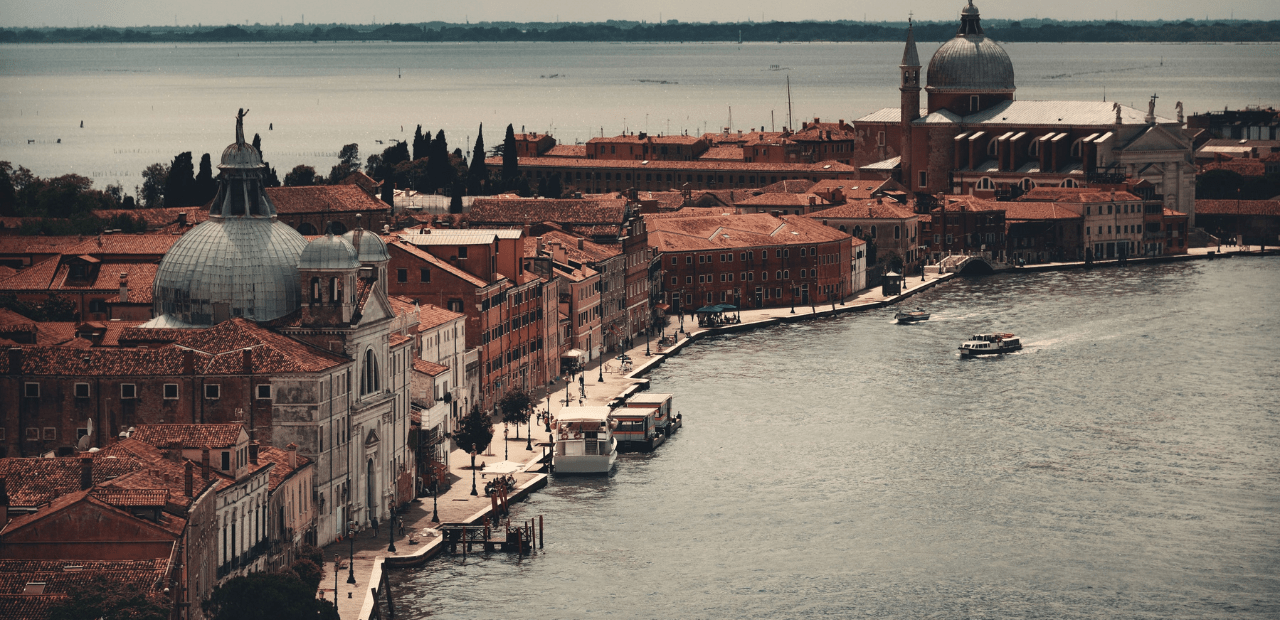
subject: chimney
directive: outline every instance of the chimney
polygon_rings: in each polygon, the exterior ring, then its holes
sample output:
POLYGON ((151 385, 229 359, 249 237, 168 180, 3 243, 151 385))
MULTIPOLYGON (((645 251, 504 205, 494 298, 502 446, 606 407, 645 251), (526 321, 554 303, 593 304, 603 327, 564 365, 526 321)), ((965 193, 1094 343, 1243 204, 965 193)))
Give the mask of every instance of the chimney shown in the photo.
POLYGON ((541 255, 544 253, 545 249, 544 241, 542 236, 536 237, 537 246, 537 255, 541 255))
POLYGON ((584 239, 580 238, 579 237, 577 241, 578 249, 580 250, 584 250, 584 239))
POLYGON ((297 451, 298 447, 296 444, 290 443, 286 447, 289 457, 289 464, 290 470, 296 469, 297 465, 297 451))
POLYGON ((9 374, 18 375, 22 373, 23 349, 16 347, 12 347, 8 349, 9 374))
POLYGON ((93 485, 93 460, 91 456, 86 456, 80 458, 80 486, 81 490, 89 490, 93 485))
POLYGON ((8 508, 10 501, 7 492, 6 479, 0 476, 0 529, 7 525, 9 519, 8 516, 8 508))
POLYGON ((185 349, 181 352, 183 353, 182 362, 182 372, 187 375, 194 374, 194 351, 190 349, 185 349))
POLYGON ((187 224, 187 216, 186 212, 180 212, 178 215, 177 222, 180 226, 185 227, 187 224))
POLYGON ((128 303, 129 299, 128 286, 128 276, 127 272, 121 272, 119 279, 119 299, 121 303, 128 303))
POLYGON ((242 371, 246 374, 253 374, 252 351, 249 347, 242 350, 242 371))
POLYGON ((185 462, 184 471, 184 476, 185 484, 184 488, 185 492, 185 496, 189 498, 194 496, 194 492, 193 473, 194 467, 192 462, 189 460, 185 462))
POLYGON ((210 476, 210 451, 207 447, 202 449, 201 464, 202 470, 201 475, 203 480, 209 480, 210 476))
POLYGON ((809 205, 811 206, 815 206, 816 204, 816 196, 810 195, 809 198, 809 205))
POLYGON ((254 441, 249 443, 249 459, 251 464, 256 465, 258 464, 259 456, 259 451, 260 447, 258 442, 254 441))

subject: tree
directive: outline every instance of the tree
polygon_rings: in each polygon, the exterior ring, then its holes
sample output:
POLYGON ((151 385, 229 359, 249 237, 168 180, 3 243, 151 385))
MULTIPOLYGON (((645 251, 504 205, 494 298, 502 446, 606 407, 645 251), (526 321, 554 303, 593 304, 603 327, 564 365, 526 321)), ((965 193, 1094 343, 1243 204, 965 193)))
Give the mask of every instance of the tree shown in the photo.
POLYGON ((394 194, 395 184, 390 180, 388 180, 383 182, 381 189, 381 195, 380 197, 382 201, 389 206, 394 206, 394 194))
POLYGON ((301 164, 285 175, 284 186, 306 186, 315 185, 315 171, 313 167, 301 164))
POLYGON ((321 565, 308 558, 300 558, 293 563, 290 568, 298 577, 299 579, 314 591, 319 588, 320 583, 325 575, 325 572, 321 565))
POLYGON ((547 184, 546 197, 554 199, 558 199, 562 197, 563 191, 563 187, 560 174, 558 173, 551 177, 547 184))
POLYGON ((330 184, 338 184, 352 174, 360 170, 358 143, 352 143, 343 146, 339 155, 340 162, 331 168, 329 179, 330 184))
POLYGON ((519 439, 519 424, 525 422, 528 418, 528 411, 532 403, 530 395, 521 389, 517 388, 504 395, 498 402, 498 406, 502 414, 502 422, 516 424, 516 438, 519 439))
POLYGON ((513 125, 509 124, 506 130, 506 134, 504 139, 502 156, 503 160, 501 176, 504 184, 510 183, 511 179, 515 178, 518 174, 518 164, 517 147, 513 129, 513 125))
POLYGON ((13 183, 12 175, 13 171, 11 163, 7 161, 0 161, 0 216, 11 216, 16 215, 16 189, 13 183))
POLYGON ((450 187, 457 176, 457 171, 454 167, 449 156, 444 130, 439 130, 435 139, 430 146, 428 158, 428 181, 426 191, 434 191, 438 189, 450 187))
POLYGON ((462 200, 462 196, 464 189, 461 184, 455 183, 451 189, 451 198, 449 208, 449 213, 454 214, 462 214, 464 206, 462 200))
POLYGON ((255 150, 258 151, 259 155, 262 156, 261 141, 259 134, 255 133, 251 143, 255 150))
POLYGON ((482 193, 485 185, 488 179, 488 172, 487 165, 485 161, 485 154, 483 134, 483 123, 479 128, 468 173, 468 182, 470 191, 473 195, 482 193))
POLYGON ((68 597, 56 603, 47 610, 48 620, 81 620, 87 618, 102 618, 108 620, 165 620, 170 617, 171 605, 162 593, 152 590, 138 582, 113 580, 103 575, 95 575, 83 586, 68 589, 68 597))
POLYGON ((164 206, 164 197, 169 169, 165 164, 157 162, 150 165, 142 171, 143 184, 137 193, 144 207, 149 208, 158 208, 164 206))
POLYGON ((205 205, 215 197, 217 190, 217 183, 213 176, 210 154, 206 153, 202 155, 199 165, 199 170, 195 178, 195 205, 205 205))
POLYGON ((429 131, 428 136, 424 136, 420 123, 415 130, 412 145, 412 159, 416 161, 428 156, 429 140, 429 131))
POLYGON ((250 575, 231 579, 216 588, 203 605, 208 617, 219 620, 338 620, 335 606, 315 598, 315 589, 293 575, 274 573, 255 573, 250 575))
POLYGON ((484 451, 492 441, 493 426, 487 414, 481 411, 478 406, 473 405, 470 413, 463 418, 459 427, 455 434, 455 441, 459 447, 469 452, 473 449, 478 453, 484 451))
POLYGON ((184 152, 177 155, 170 166, 165 185, 165 206, 170 207, 184 207, 196 204, 196 187, 195 174, 191 152, 184 152))

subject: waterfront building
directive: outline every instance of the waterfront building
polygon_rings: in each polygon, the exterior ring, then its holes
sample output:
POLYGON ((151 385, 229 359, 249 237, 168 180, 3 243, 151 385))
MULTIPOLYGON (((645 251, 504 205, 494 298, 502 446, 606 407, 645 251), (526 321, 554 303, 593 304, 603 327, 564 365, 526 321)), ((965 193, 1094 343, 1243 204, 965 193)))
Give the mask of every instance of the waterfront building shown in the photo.
POLYGON ((582 238, 561 233, 548 232, 536 239, 532 247, 526 245, 525 260, 530 269, 548 281, 557 285, 557 308, 560 349, 558 372, 572 372, 601 355, 604 328, 602 304, 602 287, 600 273, 590 266, 591 260, 608 255, 609 250, 582 238))
MULTIPOLYGON (((852 164, 854 151, 859 138, 853 127, 841 119, 837 123, 823 122, 816 116, 812 122, 804 121, 798 131, 786 127, 780 132, 753 131, 743 136, 740 131, 736 139, 726 135, 723 143, 740 145, 741 153, 740 161, 767 163, 814 163, 832 161, 848 165, 852 164)), ((707 134, 715 139, 720 137, 715 134, 707 134)))
POLYGON ((1055 202, 1037 201, 1011 201, 998 203, 1004 211, 1004 218, 1007 229, 1005 249, 1007 258, 1028 263, 1040 263, 1050 261, 1077 261, 1083 259, 1083 217, 1078 213, 1055 202))
POLYGON ((1255 244, 1276 245, 1280 244, 1280 200, 1211 200, 1203 199, 1197 201, 1197 208, 1206 217, 1198 222, 1198 226, 1213 235, 1224 241, 1240 238, 1246 243, 1255 244))
POLYGON ((1085 188, 1034 188, 1018 200, 1025 201, 1052 201, 1082 216, 1083 233, 1080 238, 1083 245, 1082 252, 1072 257, 1069 251, 1067 260, 1099 260, 1132 257, 1147 254, 1163 255, 1163 248, 1147 247, 1144 243, 1147 234, 1153 235, 1148 239, 1155 243, 1162 243, 1165 237, 1161 232, 1164 208, 1160 199, 1145 200, 1136 194, 1122 190, 1099 191, 1085 188))
POLYGON ((921 243, 923 251, 935 262, 945 255, 983 252, 998 258, 1006 247, 1006 218, 1005 203, 966 195, 952 196, 940 194, 936 201, 937 207, 931 210, 925 222, 921 243))
POLYGON ((879 110, 854 121, 860 139, 854 162, 864 174, 893 176, 917 194, 970 194, 987 198, 1043 186, 1076 187, 1145 179, 1162 195, 1166 207, 1195 216, 1192 141, 1184 131, 1182 121, 1158 116, 1154 95, 1145 112, 1114 102, 1016 100, 1013 63, 1002 47, 983 33, 978 9, 970 2, 962 11, 957 36, 943 44, 931 58, 924 87, 928 99, 921 104, 922 68, 910 26, 899 72, 900 106, 879 110))
POLYGON ((1242 140, 1280 140, 1280 112, 1272 107, 1263 108, 1259 106, 1236 110, 1224 108, 1220 113, 1212 111, 1190 115, 1187 119, 1187 128, 1194 130, 1203 130, 1212 138, 1224 139, 1235 142, 1242 140))
POLYGON ((849 235, 804 216, 774 216, 767 214, 696 216, 682 216, 678 213, 648 218, 650 241, 661 257, 664 301, 678 312, 692 313, 702 306, 726 303, 745 308, 776 307, 790 304, 805 305, 826 303, 830 299, 840 299, 854 291, 852 273, 854 246, 849 235))
POLYGON ((710 145, 708 141, 700 137, 682 135, 664 136, 660 135, 656 136, 642 132, 610 137, 591 138, 586 144, 585 155, 587 159, 607 160, 692 161, 697 159, 707 151, 710 145))
POLYGON ((290 567, 298 557, 298 550, 305 544, 315 545, 317 541, 316 522, 318 508, 311 495, 315 486, 316 467, 314 462, 300 455, 296 444, 289 444, 282 448, 271 446, 260 446, 257 450, 257 457, 262 466, 270 465, 268 476, 268 508, 265 518, 268 547, 266 553, 267 571, 278 571, 290 567))
POLYGON ((468 411, 466 406, 478 391, 478 350, 468 350, 466 346, 466 315, 428 304, 419 306, 420 317, 417 336, 419 357, 414 361, 412 401, 419 424, 419 468, 426 467, 427 461, 449 464, 449 450, 444 436, 453 431, 455 421, 468 411))
POLYGON ((884 262, 889 255, 896 255, 902 259, 904 269, 920 260, 920 217, 905 206, 883 196, 872 199, 852 200, 802 216, 818 223, 867 242, 868 262, 874 264, 884 262))

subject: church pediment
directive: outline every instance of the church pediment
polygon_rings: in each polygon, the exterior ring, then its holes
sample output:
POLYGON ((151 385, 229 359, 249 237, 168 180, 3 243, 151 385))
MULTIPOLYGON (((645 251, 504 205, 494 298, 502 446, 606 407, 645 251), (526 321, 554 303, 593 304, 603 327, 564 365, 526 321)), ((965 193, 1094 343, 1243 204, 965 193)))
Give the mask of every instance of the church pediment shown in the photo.
POLYGON ((1169 151, 1188 150, 1189 146, 1184 138, 1174 134, 1168 130, 1158 125, 1153 125, 1136 137, 1121 149, 1124 152, 1161 151, 1169 151))
POLYGON ((379 438, 375 430, 371 429, 368 434, 365 441, 365 446, 368 447, 376 446, 379 442, 379 438))

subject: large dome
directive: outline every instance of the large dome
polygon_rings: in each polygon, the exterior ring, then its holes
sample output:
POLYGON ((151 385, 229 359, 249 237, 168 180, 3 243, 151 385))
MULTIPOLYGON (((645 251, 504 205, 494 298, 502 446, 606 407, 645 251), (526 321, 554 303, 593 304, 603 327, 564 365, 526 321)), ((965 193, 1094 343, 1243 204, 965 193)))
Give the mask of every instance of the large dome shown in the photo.
POLYGON ((300 306, 300 277, 297 264, 308 241, 284 222, 245 217, 210 218, 197 226, 176 242, 158 265, 153 290, 156 316, 167 315, 192 325, 211 325, 235 316, 257 321, 266 321, 288 314, 300 306))
POLYGON ((295 229, 276 220, 274 208, 261 188, 261 162, 255 149, 243 140, 243 120, 246 110, 241 110, 237 117, 236 140, 224 153, 217 196, 211 204, 209 218, 182 236, 165 255, 157 269, 153 287, 154 312, 160 322, 205 326, 236 317, 257 321, 268 321, 290 313, 299 307, 301 292, 298 262, 308 242, 295 229))
POLYGON ((971 3, 962 10, 960 28, 955 37, 942 45, 932 57, 928 69, 926 90, 930 92, 979 93, 1011 93, 1015 91, 1013 66, 1008 54, 996 43, 987 37, 982 30, 977 8, 971 3))

